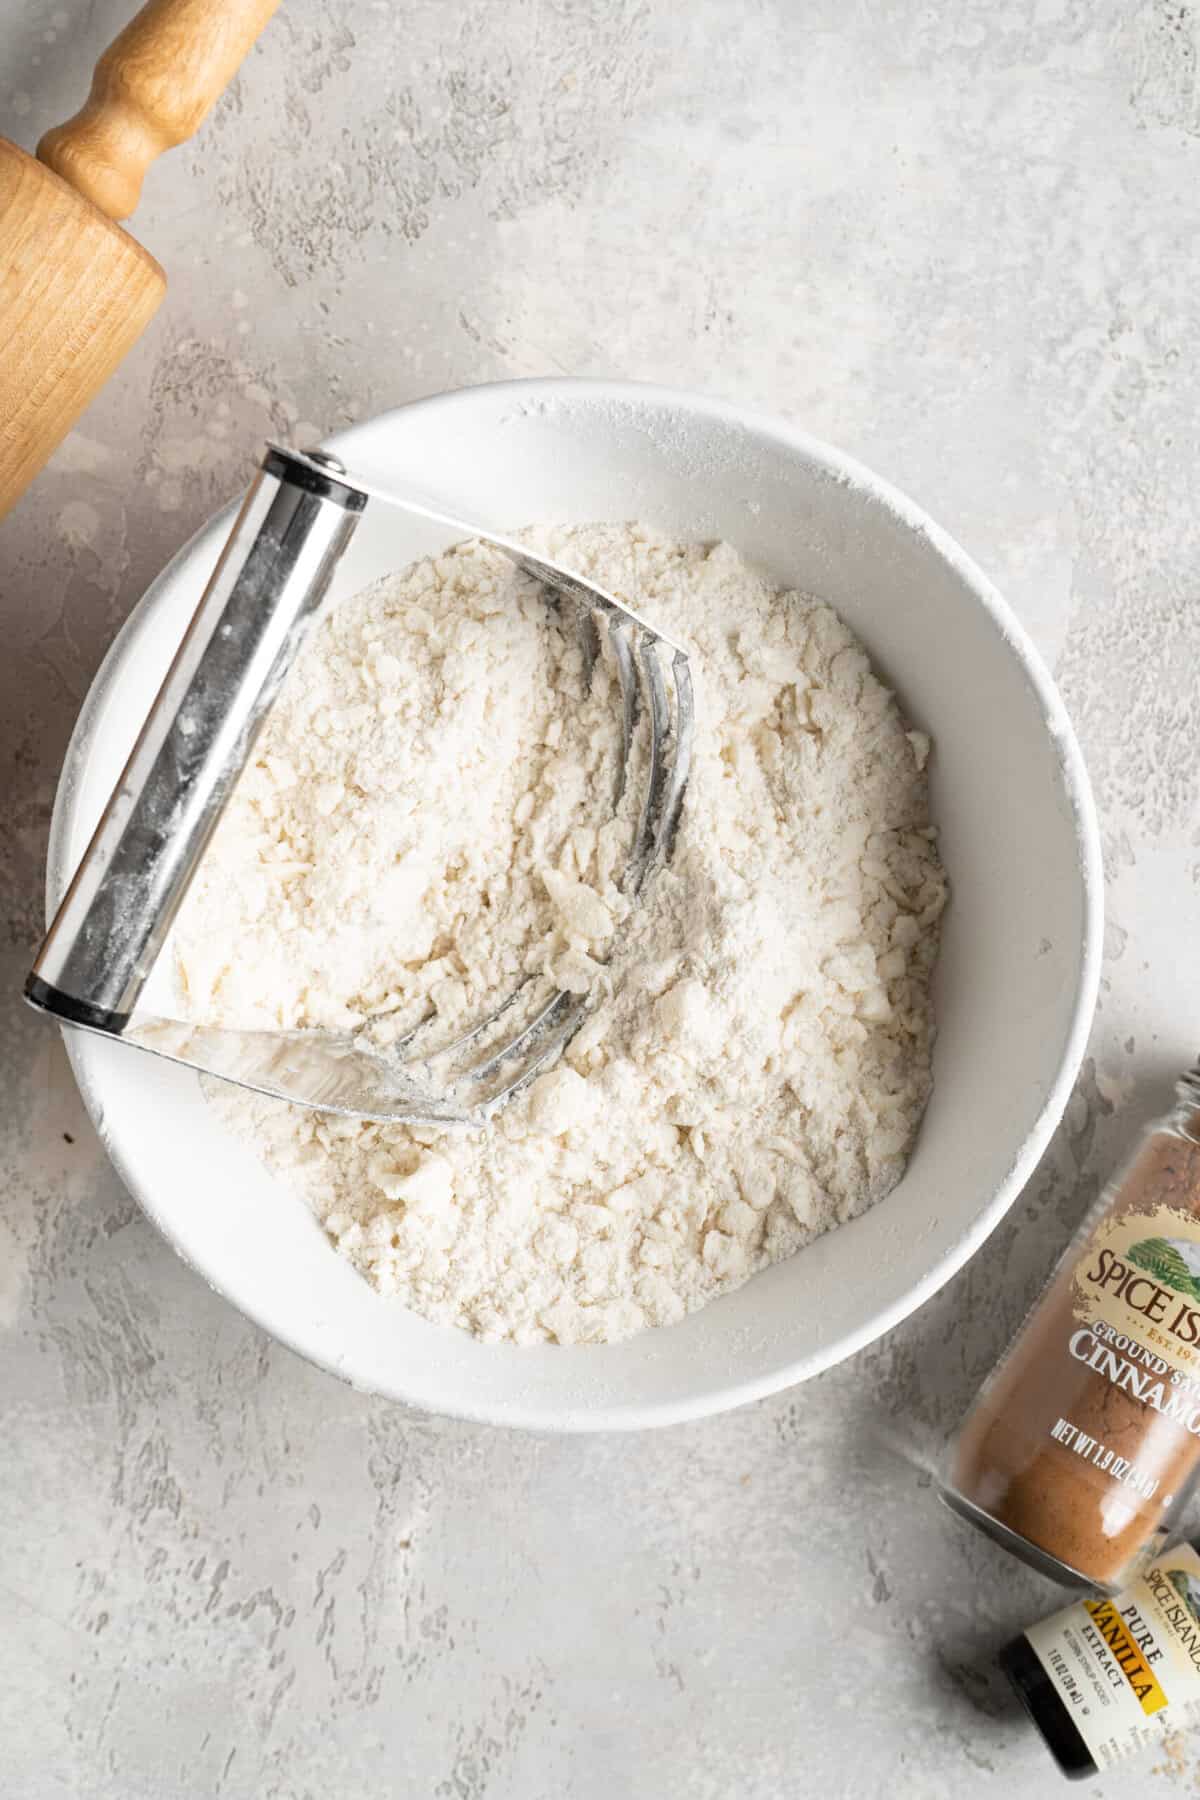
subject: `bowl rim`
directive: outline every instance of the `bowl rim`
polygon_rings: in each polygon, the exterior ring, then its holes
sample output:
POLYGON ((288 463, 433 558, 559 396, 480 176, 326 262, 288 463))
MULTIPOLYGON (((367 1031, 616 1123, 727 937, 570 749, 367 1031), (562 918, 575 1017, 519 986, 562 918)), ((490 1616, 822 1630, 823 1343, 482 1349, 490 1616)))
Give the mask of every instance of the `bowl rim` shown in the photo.
MULTIPOLYGON (((734 1381, 686 1400, 618 1401, 587 1410, 528 1405, 518 1398, 502 1407, 428 1397, 415 1382, 364 1383, 241 1298, 235 1298, 184 1250, 168 1219, 139 1182, 122 1147, 104 1128, 100 1081, 90 1062, 88 1034, 62 1028, 67 1055, 85 1105, 119 1178, 177 1255, 229 1304, 307 1362, 359 1389, 432 1414, 512 1428, 567 1433, 651 1428, 714 1415, 794 1387, 863 1350, 919 1309, 967 1263, 1007 1213, 1032 1175, 1067 1105, 1087 1044, 1099 991, 1104 913, 1103 868, 1098 818, 1083 756, 1062 699, 1033 639, 991 581, 953 537, 904 492, 854 457, 779 417, 699 392, 648 382, 579 377, 529 377, 469 385, 406 402, 327 436, 321 444, 353 463, 356 449, 393 418, 433 410, 443 413, 501 397, 657 406, 736 428, 773 442, 865 494, 929 544, 970 590, 1013 652, 1033 690, 1047 731, 1054 742, 1074 828, 1084 910, 1078 977, 1062 1056, 1044 1102, 1001 1184, 918 1282, 862 1324, 757 1377, 734 1381)), ((48 844, 46 898, 48 920, 69 876, 67 854, 75 803, 74 773, 81 765, 97 719, 128 646, 166 588, 208 537, 226 527, 241 501, 239 496, 205 520, 153 579, 120 628, 95 674, 69 739, 55 794, 48 844)), ((582 1354, 603 1354, 604 1346, 582 1346, 582 1354)))

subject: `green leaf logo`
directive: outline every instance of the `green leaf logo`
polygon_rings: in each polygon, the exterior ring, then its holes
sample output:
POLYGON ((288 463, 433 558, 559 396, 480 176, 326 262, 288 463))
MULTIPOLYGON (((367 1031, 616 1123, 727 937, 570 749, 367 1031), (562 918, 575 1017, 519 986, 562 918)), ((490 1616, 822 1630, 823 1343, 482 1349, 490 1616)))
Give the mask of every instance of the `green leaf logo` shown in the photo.
POLYGON ((1167 1577, 1195 1621, 1200 1625, 1200 1584, 1194 1574, 1189 1571, 1181 1569, 1167 1570, 1167 1577))
POLYGON ((1200 1275, 1189 1266, 1192 1259, 1200 1260, 1200 1247, 1185 1240, 1172 1240, 1161 1237, 1154 1237, 1138 1241, 1126 1252, 1127 1260, 1152 1275, 1160 1284, 1200 1302, 1200 1275))

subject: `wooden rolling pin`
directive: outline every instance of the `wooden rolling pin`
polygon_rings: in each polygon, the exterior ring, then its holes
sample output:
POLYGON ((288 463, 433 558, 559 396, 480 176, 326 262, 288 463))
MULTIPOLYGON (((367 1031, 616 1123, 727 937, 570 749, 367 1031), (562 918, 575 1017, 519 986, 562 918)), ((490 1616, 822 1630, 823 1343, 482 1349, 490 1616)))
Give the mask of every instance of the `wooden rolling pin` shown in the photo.
POLYGON ((143 331, 165 294, 166 278, 158 262, 114 221, 128 217, 138 202, 144 173, 155 156, 190 137, 204 119, 279 4, 279 0, 150 0, 100 59, 89 97, 78 115, 43 136, 35 159, 0 136, 0 518, 10 509, 143 331))

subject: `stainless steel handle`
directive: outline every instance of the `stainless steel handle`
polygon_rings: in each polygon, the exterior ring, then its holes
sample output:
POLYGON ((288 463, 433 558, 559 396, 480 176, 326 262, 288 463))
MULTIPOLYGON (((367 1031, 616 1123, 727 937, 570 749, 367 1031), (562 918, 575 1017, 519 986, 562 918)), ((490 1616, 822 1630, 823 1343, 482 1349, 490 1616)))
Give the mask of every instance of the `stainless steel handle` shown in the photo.
POLYGON ((248 760, 267 713, 325 594, 367 499, 332 459, 270 447, 210 580, 25 985, 28 1000, 74 1023, 120 1033, 135 1007, 234 784, 248 760))

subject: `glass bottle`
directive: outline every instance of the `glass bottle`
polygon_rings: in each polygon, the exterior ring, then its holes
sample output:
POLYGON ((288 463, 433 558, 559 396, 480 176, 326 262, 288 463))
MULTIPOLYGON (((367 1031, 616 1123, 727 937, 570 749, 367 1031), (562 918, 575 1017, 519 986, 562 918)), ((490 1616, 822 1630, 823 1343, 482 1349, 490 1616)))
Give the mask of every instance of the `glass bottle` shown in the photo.
POLYGON ((1047 1574, 1111 1591, 1120 1586, 1143 1555, 1160 1545, 1200 1466, 1200 1064, 1180 1079, 1173 1111, 1146 1131, 1133 1156, 1097 1201, 959 1432, 943 1494, 949 1505, 1047 1574))
POLYGON ((1200 1723, 1200 1555, 1196 1544, 1183 1543, 1160 1553, 1131 1585, 1112 1597, 1078 1601, 1023 1633, 1002 1651, 999 1661, 1064 1774, 1075 1780, 1091 1777, 1128 1756, 1159 1744, 1165 1732, 1200 1723))

